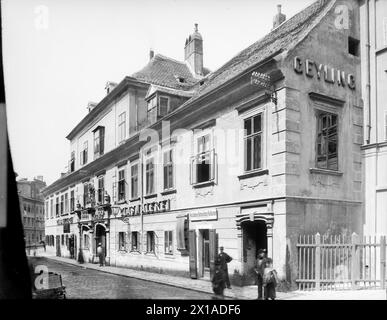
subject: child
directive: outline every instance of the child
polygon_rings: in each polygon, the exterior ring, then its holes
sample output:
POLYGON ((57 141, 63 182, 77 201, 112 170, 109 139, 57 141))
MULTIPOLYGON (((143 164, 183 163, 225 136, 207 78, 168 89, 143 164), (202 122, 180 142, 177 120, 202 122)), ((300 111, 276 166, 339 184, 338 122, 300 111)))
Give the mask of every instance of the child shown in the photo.
POLYGON ((215 294, 214 300, 215 299, 224 299, 224 292, 226 285, 226 283, 224 273, 221 267, 220 259, 216 259, 215 264, 215 269, 214 274, 212 280, 212 287, 215 294))
POLYGON ((267 257, 266 266, 264 270, 263 280, 264 290, 264 296, 265 300, 269 300, 269 298, 273 300, 275 300, 276 296, 276 291, 275 289, 278 283, 278 279, 276 270, 273 269, 272 264, 272 259, 267 257))

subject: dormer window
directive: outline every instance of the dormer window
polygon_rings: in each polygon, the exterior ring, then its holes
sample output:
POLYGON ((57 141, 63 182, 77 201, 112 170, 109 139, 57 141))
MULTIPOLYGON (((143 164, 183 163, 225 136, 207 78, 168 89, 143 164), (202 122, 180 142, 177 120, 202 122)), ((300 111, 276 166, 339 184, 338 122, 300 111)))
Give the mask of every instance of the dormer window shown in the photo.
POLYGON ((169 112, 170 106, 170 98, 165 96, 159 96, 157 95, 148 101, 148 120, 149 124, 152 124, 156 122, 159 117, 163 117, 164 116, 169 112))
POLYGON ((169 111, 169 99, 168 97, 160 96, 159 99, 158 112, 158 116, 165 116, 169 111))

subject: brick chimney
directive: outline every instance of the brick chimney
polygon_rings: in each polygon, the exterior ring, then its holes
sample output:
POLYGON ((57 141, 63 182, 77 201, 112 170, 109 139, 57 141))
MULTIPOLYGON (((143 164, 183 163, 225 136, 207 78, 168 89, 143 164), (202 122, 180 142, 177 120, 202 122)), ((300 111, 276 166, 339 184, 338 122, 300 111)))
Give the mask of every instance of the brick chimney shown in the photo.
POLYGON ((276 28, 286 20, 286 15, 282 14, 281 9, 282 6, 280 4, 276 6, 278 11, 277 13, 274 17, 273 22, 273 29, 275 29, 276 28))
POLYGON ((193 33, 186 39, 185 46, 185 62, 187 62, 191 70, 194 75, 199 77, 203 75, 203 42, 201 34, 198 31, 198 24, 195 24, 195 28, 193 33))

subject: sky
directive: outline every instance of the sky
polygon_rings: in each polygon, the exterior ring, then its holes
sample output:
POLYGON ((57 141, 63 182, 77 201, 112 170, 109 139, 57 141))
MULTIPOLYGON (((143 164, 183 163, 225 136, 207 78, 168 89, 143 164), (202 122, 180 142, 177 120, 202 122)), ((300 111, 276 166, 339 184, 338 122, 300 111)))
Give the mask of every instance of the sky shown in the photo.
POLYGON ((282 4, 282 12, 289 18, 315 1, 313 0, 209 0, 66 0, 37 1, 33 0, 2 0, 3 56, 9 138, 14 167, 19 176, 31 179, 41 174, 49 185, 59 178, 61 172, 65 172, 70 156, 70 143, 65 137, 81 120, 87 113, 88 101, 99 102, 105 95, 105 85, 107 81, 117 82, 139 70, 149 62, 150 47, 156 52, 183 62, 185 40, 193 31, 196 22, 203 38, 204 56, 204 65, 213 71, 220 67, 239 52, 271 31, 273 18, 277 11, 277 4, 282 4))

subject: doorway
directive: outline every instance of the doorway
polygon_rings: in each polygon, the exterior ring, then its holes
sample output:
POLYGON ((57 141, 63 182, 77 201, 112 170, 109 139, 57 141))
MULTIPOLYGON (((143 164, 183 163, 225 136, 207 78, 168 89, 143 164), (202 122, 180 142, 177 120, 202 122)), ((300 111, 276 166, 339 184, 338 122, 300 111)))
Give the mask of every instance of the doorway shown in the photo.
POLYGON ((258 220, 259 221, 247 221, 242 223, 243 247, 243 267, 245 279, 245 285, 251 285, 255 283, 256 275, 254 269, 257 256, 259 249, 267 249, 267 229, 266 222, 258 220))
POLYGON ((96 227, 95 234, 95 256, 98 256, 97 251, 98 244, 101 243, 105 258, 107 254, 106 249, 106 230, 104 226, 98 224, 96 227))
POLYGON ((207 274, 209 275, 210 269, 210 249, 209 230, 207 229, 203 230, 201 230, 202 238, 202 251, 203 253, 202 258, 203 272, 203 276, 207 274))

